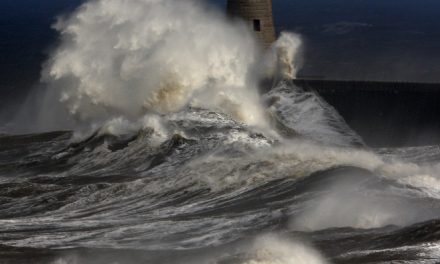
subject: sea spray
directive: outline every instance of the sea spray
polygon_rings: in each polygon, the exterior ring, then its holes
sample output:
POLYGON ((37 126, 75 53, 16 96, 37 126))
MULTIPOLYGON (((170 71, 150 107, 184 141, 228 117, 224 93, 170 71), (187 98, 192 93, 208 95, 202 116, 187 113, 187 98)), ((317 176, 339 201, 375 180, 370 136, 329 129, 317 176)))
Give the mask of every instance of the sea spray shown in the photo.
POLYGON ((276 86, 281 81, 294 79, 301 66, 301 49, 303 44, 301 36, 295 33, 289 32, 281 32, 280 37, 272 45, 266 53, 263 61, 260 62, 260 76, 264 78, 273 78, 276 86))
POLYGON ((61 43, 46 63, 42 80, 50 88, 47 95, 53 103, 42 106, 48 108, 59 102, 78 123, 103 120, 116 116, 140 117, 148 112, 165 113, 177 111, 191 102, 195 104, 202 102, 204 107, 218 108, 242 121, 252 125, 264 123, 264 115, 259 104, 253 67, 259 59, 260 50, 252 34, 245 25, 228 21, 225 17, 206 8, 199 2, 188 0, 184 1, 166 0, 162 1, 150 0, 125 1, 121 0, 98 0, 88 2, 67 18, 59 19, 55 27, 61 34, 61 43))
MULTIPOLYGON (((264 62, 263 56, 271 58, 268 63, 272 76, 282 63, 282 76, 290 78, 296 73, 292 63, 301 41, 298 35, 283 34, 266 55, 245 23, 229 20, 222 14, 206 6, 202 1, 152 0, 95 0, 86 2, 73 13, 64 17, 60 17, 54 27, 60 34, 61 38, 58 45, 44 65, 41 79, 43 83, 42 94, 34 95, 32 101, 37 102, 39 115, 34 121, 38 130, 59 129, 78 129, 82 126, 98 126, 110 119, 122 117, 131 120, 139 119, 147 113, 165 114, 178 111, 189 105, 221 111, 230 115, 235 119, 250 125, 267 126, 265 110, 261 107, 257 86, 261 73, 258 69, 264 62)), ((35 110, 29 110, 20 117, 29 121, 26 117, 35 110)))
POLYGON ((293 33, 286 32, 282 32, 280 38, 276 42, 273 48, 274 48, 276 54, 277 64, 277 69, 276 73, 283 79, 291 79, 295 78, 299 66, 297 63, 296 56, 298 56, 298 51, 302 44, 301 40, 299 36, 293 33))

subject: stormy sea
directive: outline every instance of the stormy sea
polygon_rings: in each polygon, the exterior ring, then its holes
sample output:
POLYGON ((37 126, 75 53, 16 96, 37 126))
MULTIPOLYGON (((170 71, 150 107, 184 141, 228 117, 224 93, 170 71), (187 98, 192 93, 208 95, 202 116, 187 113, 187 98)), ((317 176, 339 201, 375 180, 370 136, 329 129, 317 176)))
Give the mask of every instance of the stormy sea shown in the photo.
POLYGON ((86 2, 72 13, 60 17, 54 27, 61 36, 44 65, 40 85, 0 135, 0 263, 46 263, 50 264, 119 263, 317 264, 332 263, 438 263, 440 256, 440 146, 371 148, 316 91, 296 86, 292 80, 303 62, 299 63, 303 43, 300 35, 284 31, 270 49, 263 51, 243 21, 231 20, 200 1, 164 0, 95 0, 86 2), (18 133, 23 127, 28 127, 28 133, 18 133))

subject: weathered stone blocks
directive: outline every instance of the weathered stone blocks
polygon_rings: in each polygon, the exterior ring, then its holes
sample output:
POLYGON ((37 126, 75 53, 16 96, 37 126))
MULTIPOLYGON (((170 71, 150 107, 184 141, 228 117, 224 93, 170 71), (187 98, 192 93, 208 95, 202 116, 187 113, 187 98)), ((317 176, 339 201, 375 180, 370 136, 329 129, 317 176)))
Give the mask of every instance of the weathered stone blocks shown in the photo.
POLYGON ((272 11, 272 0, 228 0, 227 10, 229 15, 234 16, 240 17, 247 21, 249 25, 254 31, 256 35, 260 40, 263 47, 267 48, 275 41, 276 37, 274 26, 272 11))

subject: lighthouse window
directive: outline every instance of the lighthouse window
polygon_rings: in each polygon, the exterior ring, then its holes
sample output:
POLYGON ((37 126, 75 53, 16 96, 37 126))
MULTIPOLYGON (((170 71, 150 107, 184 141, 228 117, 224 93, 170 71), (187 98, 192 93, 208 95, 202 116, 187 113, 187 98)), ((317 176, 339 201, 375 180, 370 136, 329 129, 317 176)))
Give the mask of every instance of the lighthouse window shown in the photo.
POLYGON ((257 19, 254 19, 253 21, 253 25, 254 31, 259 31, 257 32, 261 31, 261 21, 257 19))

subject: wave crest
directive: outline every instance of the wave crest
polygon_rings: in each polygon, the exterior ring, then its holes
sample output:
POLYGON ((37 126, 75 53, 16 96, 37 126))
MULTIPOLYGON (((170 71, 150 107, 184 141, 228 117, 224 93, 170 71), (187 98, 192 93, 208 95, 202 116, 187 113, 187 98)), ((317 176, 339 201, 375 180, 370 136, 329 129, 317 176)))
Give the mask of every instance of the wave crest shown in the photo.
POLYGON ((239 111, 238 119, 255 124, 261 122, 263 115, 260 107, 245 107, 259 104, 256 86, 256 81, 252 81, 253 68, 261 52, 252 34, 244 24, 233 24, 223 16, 195 1, 155 0, 136 0, 132 1, 110 0, 106 1, 99 0, 88 2, 67 18, 60 19, 55 27, 62 35, 61 44, 52 55, 44 70, 43 81, 51 88, 48 96, 62 103, 76 120, 88 122, 92 120, 101 120, 120 115, 132 117, 139 117, 148 112, 168 113, 178 111, 200 95, 205 105, 221 109, 232 116, 239 111), (225 100, 218 100, 216 95, 220 92, 227 94, 228 101, 246 102, 240 111, 225 108, 225 100))

